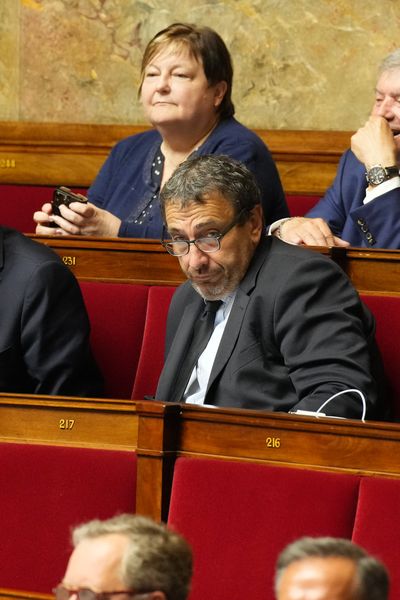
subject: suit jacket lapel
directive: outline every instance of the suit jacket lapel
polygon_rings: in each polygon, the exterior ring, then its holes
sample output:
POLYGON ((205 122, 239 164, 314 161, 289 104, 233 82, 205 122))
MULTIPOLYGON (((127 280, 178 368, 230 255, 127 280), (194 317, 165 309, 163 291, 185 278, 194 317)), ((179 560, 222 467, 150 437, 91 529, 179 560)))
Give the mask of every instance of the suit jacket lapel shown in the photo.
POLYGON ((195 323, 204 308, 204 301, 196 292, 196 296, 185 306, 182 318, 179 324, 179 328, 176 333, 170 348, 162 371, 159 380, 156 393, 156 399, 163 401, 171 401, 170 399, 173 394, 175 381, 179 372, 180 366, 192 336, 195 323))
POLYGON ((265 260, 266 254, 262 249, 269 243, 269 239, 266 241, 262 241, 257 248, 246 274, 239 286, 237 290, 235 299, 221 340, 211 372, 207 388, 206 394, 221 371, 223 370, 229 359, 235 346, 252 292, 255 287, 258 274, 265 260))

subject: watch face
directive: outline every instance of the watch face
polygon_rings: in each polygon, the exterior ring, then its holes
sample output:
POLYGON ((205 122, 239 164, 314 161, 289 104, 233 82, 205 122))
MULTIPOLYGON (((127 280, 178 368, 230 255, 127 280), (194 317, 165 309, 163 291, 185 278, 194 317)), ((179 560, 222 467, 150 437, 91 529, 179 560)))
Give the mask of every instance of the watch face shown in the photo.
POLYGON ((368 172, 367 178, 369 183, 373 185, 378 185, 385 181, 387 177, 385 170, 382 166, 376 166, 371 168, 368 172))

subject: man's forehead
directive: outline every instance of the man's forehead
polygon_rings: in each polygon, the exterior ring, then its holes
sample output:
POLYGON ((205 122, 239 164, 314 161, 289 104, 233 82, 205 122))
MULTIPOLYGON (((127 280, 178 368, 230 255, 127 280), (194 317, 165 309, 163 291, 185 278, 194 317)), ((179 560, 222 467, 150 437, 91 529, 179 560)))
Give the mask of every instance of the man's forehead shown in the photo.
POLYGON ((120 577, 120 570, 123 557, 129 542, 126 536, 119 534, 111 534, 92 538, 87 538, 78 543, 71 555, 66 571, 64 579, 65 583, 72 587, 87 587, 99 591, 103 591, 110 586, 114 586, 113 589, 118 589, 122 584, 120 577))
POLYGON ((316 600, 353 600, 355 591, 355 574, 356 568, 354 563, 351 559, 343 557, 309 557, 294 562, 284 571, 281 582, 279 600, 294 600, 298 598, 302 600, 307 600, 313 598, 316 600))
POLYGON ((376 91, 388 93, 392 95, 400 95, 400 68, 394 68, 386 71, 382 72, 378 79, 376 86, 376 91))
POLYGON ((210 224, 223 222, 227 219, 231 218, 234 212, 234 209, 230 201, 220 194, 216 193, 205 196, 201 202, 197 201, 181 203, 178 198, 176 201, 171 201, 166 204, 165 209, 166 222, 169 229, 173 227, 179 227, 185 224, 192 224, 196 226, 206 226, 210 224))

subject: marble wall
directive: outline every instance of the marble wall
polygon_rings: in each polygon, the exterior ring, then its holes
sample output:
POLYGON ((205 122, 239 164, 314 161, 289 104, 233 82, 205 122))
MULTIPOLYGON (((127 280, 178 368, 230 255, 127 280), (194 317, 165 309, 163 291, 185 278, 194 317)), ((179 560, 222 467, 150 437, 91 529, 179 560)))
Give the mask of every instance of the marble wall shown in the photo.
POLYGON ((377 65, 384 56, 399 45, 400 2, 395 0, 249 0, 101 0, 3 0, 0 4, 0 119, 42 122, 115 123, 145 123, 136 95, 141 55, 148 40, 159 30, 174 21, 187 21, 214 27, 224 38, 233 56, 235 71, 234 98, 238 118, 250 127, 281 129, 353 130, 363 123, 371 108, 377 65))

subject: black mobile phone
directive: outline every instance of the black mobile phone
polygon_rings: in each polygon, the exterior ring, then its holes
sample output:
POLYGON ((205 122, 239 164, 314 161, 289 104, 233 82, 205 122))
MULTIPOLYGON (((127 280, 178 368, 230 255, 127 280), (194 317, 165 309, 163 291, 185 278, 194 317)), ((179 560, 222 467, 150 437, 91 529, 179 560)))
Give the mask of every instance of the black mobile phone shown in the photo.
POLYGON ((84 203, 88 202, 86 198, 76 194, 66 187, 60 186, 55 190, 53 194, 52 205, 52 210, 54 215, 62 216, 61 215, 59 208, 62 204, 68 206, 73 202, 79 202, 84 203))
MULTIPOLYGON (((64 186, 60 186, 53 192, 53 196, 51 204, 52 206, 52 211, 54 215, 62 216, 60 212, 59 207, 63 204, 67 206, 72 202, 77 202, 86 203, 87 199, 78 195, 73 192, 68 188, 64 186)), ((48 222, 50 223, 46 223, 46 227, 54 228, 58 227, 57 223, 53 222, 48 222)))

